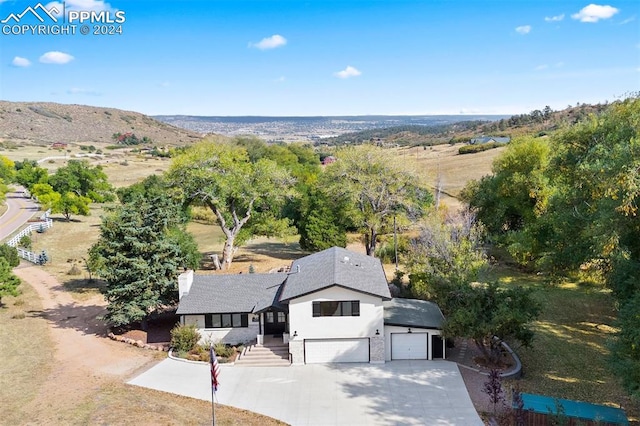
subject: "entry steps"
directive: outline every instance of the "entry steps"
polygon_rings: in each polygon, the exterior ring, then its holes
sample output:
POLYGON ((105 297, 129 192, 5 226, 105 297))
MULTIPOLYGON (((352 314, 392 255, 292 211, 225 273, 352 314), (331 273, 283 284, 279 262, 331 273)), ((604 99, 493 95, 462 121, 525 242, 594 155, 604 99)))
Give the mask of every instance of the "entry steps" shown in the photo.
POLYGON ((269 344, 268 346, 255 344, 257 345, 246 346, 243 351, 235 362, 235 365, 244 366, 290 366, 289 355, 289 348, 287 344, 269 344))

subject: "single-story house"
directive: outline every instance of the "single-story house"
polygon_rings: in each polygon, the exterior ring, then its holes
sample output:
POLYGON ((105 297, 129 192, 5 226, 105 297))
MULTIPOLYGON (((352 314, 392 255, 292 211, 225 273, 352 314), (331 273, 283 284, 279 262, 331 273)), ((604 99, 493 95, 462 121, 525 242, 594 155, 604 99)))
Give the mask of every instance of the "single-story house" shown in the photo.
POLYGON ((292 364, 336 362, 364 362, 379 363, 399 359, 433 359, 445 357, 445 341, 440 337, 444 317, 436 304, 427 301, 391 298, 385 274, 379 259, 337 247, 329 249, 295 260, 287 273, 222 275, 196 275, 190 270, 179 276, 179 306, 177 311, 182 324, 195 324, 204 340, 231 344, 244 343, 256 340, 260 344, 266 336, 282 336, 283 342, 288 344, 292 364))
POLYGON ((509 137, 501 137, 485 136, 481 136, 483 137, 478 137, 470 139, 470 144, 472 145, 490 143, 506 144, 510 142, 511 138, 509 137))

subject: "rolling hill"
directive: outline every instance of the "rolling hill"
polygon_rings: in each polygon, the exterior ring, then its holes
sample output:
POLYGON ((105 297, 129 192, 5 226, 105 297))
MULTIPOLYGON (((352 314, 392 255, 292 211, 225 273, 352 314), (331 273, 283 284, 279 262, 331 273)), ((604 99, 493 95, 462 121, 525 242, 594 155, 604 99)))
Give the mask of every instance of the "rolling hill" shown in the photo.
POLYGON ((132 132, 139 138, 148 137, 157 145, 185 145, 201 139, 202 135, 161 122, 140 113, 110 108, 38 102, 16 102, 0 101, 0 140, 44 145, 56 142, 113 144, 112 134, 132 132))

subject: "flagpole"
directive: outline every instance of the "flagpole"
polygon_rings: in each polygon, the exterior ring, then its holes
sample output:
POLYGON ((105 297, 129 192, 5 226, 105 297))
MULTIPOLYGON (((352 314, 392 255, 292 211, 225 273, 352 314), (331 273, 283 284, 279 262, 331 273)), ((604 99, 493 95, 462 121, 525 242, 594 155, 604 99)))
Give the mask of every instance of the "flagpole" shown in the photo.
POLYGON ((212 399, 212 422, 213 426, 215 426, 215 394, 219 385, 218 377, 219 373, 219 367, 214 348, 212 343, 210 346, 210 357, 211 377, 212 399))
POLYGON ((212 425, 215 426, 216 422, 215 413, 215 401, 214 403, 215 395, 215 391, 213 387, 212 388, 212 425))

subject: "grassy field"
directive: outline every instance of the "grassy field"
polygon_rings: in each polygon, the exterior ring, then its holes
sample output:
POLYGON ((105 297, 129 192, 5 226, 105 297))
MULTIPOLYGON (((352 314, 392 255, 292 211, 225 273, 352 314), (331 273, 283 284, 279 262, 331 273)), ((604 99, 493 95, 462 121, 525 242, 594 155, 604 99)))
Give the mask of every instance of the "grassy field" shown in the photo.
POLYGON ((518 385, 522 391, 625 408, 630 416, 638 422, 640 414, 637 402, 632 402, 608 367, 607 359, 608 353, 607 342, 615 331, 613 324, 615 317, 614 301, 609 291, 592 282, 566 281, 556 285, 547 285, 542 277, 523 273, 510 268, 496 267, 485 279, 498 281, 505 286, 518 285, 534 289, 534 297, 542 304, 542 312, 539 319, 533 325, 536 336, 532 348, 514 348, 521 358, 524 369, 524 376, 521 380, 510 382, 514 386, 518 385))

